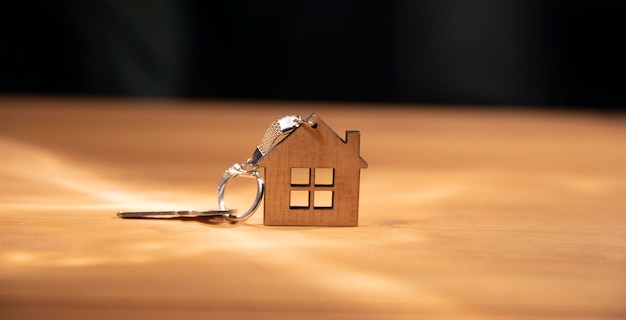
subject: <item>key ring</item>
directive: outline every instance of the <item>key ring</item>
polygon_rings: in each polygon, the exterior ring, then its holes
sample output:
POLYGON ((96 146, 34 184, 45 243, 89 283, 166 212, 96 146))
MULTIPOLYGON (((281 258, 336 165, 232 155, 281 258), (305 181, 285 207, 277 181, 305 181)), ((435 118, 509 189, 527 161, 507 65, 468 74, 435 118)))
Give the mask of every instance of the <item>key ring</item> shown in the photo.
POLYGON ((232 222, 238 222, 246 220, 257 210, 264 193, 264 182, 260 175, 257 166, 251 164, 251 159, 249 159, 242 164, 235 164, 224 172, 225 173, 218 185, 217 192, 218 190, 218 201, 220 210, 225 211, 227 210, 225 205, 224 196, 225 189, 230 181, 240 176, 252 178, 255 178, 257 183, 257 195, 252 205, 248 210, 241 214, 230 213, 223 216, 232 222))

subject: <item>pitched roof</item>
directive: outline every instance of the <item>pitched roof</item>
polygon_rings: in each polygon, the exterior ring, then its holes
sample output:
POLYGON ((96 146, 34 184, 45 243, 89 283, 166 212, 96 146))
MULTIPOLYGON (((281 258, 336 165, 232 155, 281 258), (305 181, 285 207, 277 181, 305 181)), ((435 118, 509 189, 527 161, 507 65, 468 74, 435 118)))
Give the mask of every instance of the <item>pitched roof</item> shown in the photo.
POLYGON ((298 148, 303 148, 309 150, 312 154, 316 150, 320 151, 320 148, 328 148, 332 147, 353 153, 360 168, 367 168, 368 164, 359 154, 360 146, 360 135, 359 131, 354 131, 350 130, 346 131, 346 139, 342 138, 320 117, 314 113, 305 119, 317 123, 317 126, 314 128, 306 124, 304 124, 290 133, 279 142, 263 157, 258 162, 259 166, 263 166, 263 162, 272 161, 274 155, 276 151, 286 147, 296 140, 298 141, 298 148), (310 133, 317 131, 314 135, 310 133))

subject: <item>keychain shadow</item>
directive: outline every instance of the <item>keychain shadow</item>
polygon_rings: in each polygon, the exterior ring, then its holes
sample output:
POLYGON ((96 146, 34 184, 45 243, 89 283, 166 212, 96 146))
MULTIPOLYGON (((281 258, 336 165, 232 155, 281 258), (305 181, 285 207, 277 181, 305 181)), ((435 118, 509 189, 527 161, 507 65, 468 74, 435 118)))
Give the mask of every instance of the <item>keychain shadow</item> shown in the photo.
POLYGON ((134 220, 148 220, 171 221, 195 222, 216 227, 232 227, 241 226, 242 224, 238 224, 230 221, 223 217, 215 216, 217 217, 128 217, 123 219, 134 220))
MULTIPOLYGON (((215 216, 213 217, 126 217, 125 220, 147 220, 170 221, 196 222, 214 227, 225 228, 232 228, 245 226, 249 228, 259 228, 264 229, 269 227, 263 224, 253 224, 241 222, 238 223, 231 221, 223 217, 215 216)), ((278 231, 293 231, 300 230, 323 229, 350 228, 355 228, 353 227, 339 227, 317 226, 271 226, 271 229, 278 231)))

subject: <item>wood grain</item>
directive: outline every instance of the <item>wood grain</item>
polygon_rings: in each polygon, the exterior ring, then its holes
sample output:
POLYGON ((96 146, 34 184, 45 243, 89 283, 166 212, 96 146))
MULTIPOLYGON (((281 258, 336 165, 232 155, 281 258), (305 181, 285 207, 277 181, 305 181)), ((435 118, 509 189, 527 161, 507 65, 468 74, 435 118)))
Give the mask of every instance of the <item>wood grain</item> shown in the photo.
MULTIPOLYGON (((2 97, 0 101, 0 319, 13 319, 208 318, 307 319, 318 318, 367 319, 413 319, 419 316, 434 319, 530 319, 535 318, 626 319, 626 119, 595 114, 514 109, 465 109, 347 104, 2 97), (361 154, 370 164, 361 174, 359 226, 355 228, 298 227, 264 227, 262 211, 242 225, 215 224, 205 220, 127 220, 116 218, 115 211, 216 208, 216 184, 226 168, 249 157, 269 122, 288 113, 306 115, 316 111, 339 133, 351 128, 361 130, 361 154)), ((228 187, 227 203, 244 208, 253 200, 255 185, 244 181, 228 187)))

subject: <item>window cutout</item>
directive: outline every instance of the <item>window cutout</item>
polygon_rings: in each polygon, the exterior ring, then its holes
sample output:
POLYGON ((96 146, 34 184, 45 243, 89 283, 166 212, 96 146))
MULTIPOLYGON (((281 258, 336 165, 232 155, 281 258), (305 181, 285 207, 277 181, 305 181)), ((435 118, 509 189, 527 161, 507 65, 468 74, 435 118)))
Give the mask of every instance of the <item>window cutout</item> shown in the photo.
POLYGON ((291 190, 290 197, 290 207, 293 208, 309 208, 309 191, 295 190, 291 190))
POLYGON ((318 209, 331 208, 333 207, 333 191, 314 191, 314 208, 318 209))
POLYGON ((326 186, 330 186, 334 185, 334 168, 315 168, 315 185, 326 186))
POLYGON ((309 185, 310 183, 310 169, 308 168, 291 168, 291 185, 309 185))

